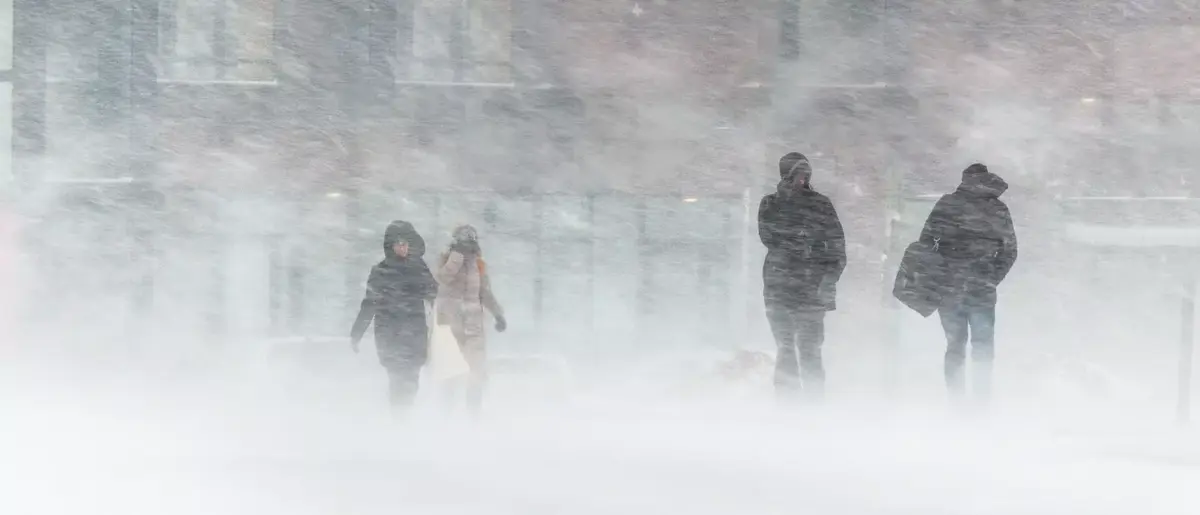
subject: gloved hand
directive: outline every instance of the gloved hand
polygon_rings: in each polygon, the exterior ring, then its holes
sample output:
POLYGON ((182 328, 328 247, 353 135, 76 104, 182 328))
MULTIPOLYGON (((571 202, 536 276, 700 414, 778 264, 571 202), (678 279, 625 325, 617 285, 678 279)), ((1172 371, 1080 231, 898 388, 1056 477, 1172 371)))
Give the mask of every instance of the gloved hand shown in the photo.
POLYGON ((505 317, 501 316, 496 316, 495 329, 499 332, 504 332, 507 327, 507 323, 505 317))
POLYGON ((465 257, 479 254, 480 250, 478 242, 474 240, 464 240, 462 241, 457 241, 452 244, 450 248, 452 251, 460 253, 465 257))
POLYGON ((351 348, 354 353, 358 353, 359 351, 359 345, 360 343, 359 339, 353 338, 351 338, 350 343, 351 348))
POLYGON ((837 292, 836 283, 837 282, 827 277, 822 279, 818 288, 818 300, 823 306, 830 307, 836 304, 836 294, 837 292))

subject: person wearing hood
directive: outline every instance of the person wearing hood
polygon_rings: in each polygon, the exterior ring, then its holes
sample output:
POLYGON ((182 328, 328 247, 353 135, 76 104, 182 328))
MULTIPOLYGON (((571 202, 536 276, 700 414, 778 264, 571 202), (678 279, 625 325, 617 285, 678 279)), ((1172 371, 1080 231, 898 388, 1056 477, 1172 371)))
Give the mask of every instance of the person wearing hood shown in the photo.
POLYGON ((439 285, 435 305, 437 324, 450 327, 469 369, 466 388, 467 407, 476 414, 481 407, 483 392, 487 379, 485 310, 491 313, 495 320, 495 329, 499 332, 506 331, 507 324, 502 308, 494 296, 487 267, 482 257, 478 234, 475 228, 469 225, 463 225, 452 231, 452 243, 449 249, 441 255, 435 276, 439 285))
POLYGON ((383 244, 384 259, 372 267, 360 310, 351 330, 351 344, 355 353, 367 328, 373 321, 375 328, 375 342, 380 362, 387 371, 389 379, 389 400, 394 408, 410 407, 418 390, 420 371, 426 362, 428 354, 428 326, 426 316, 426 303, 435 299, 438 285, 423 258, 426 244, 410 222, 394 221, 386 228, 383 244))
POLYGON ((1018 248, 1013 221, 1007 205, 999 198, 1008 188, 1007 182, 977 162, 964 170, 960 186, 954 192, 944 196, 935 205, 924 226, 918 242, 939 254, 943 262, 938 282, 942 297, 938 311, 948 344, 944 364, 945 379, 950 393, 958 395, 964 393, 966 386, 964 372, 968 339, 971 345, 974 394, 985 402, 990 395, 997 299, 997 287, 1006 277, 1017 260, 1018 248))
POLYGON ((776 192, 765 196, 760 203, 758 222, 760 238, 767 249, 763 270, 764 296, 768 320, 777 346, 774 381, 777 394, 787 398, 803 389, 811 397, 820 397, 823 392, 825 376, 822 357, 825 314, 836 309, 836 286, 846 265, 846 256, 844 231, 837 212, 829 198, 811 188, 812 167, 804 155, 793 152, 784 156, 779 164, 781 178, 776 192))

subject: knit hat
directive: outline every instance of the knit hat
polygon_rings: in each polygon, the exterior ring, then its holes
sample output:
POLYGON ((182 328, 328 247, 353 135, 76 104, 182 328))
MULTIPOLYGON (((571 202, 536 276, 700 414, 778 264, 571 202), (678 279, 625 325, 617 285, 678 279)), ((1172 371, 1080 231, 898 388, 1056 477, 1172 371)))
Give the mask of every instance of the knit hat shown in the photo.
POLYGON ((782 157, 779 164, 780 174, 781 179, 778 188, 781 193, 789 193, 795 190, 797 183, 797 179, 802 179, 800 186, 803 188, 809 188, 812 172, 812 168, 807 157, 800 153, 796 152, 791 152, 782 157))
POLYGON ((811 177, 812 170, 811 165, 807 157, 798 152, 791 152, 782 157, 780 161, 780 173, 781 179, 788 180, 794 180, 798 175, 804 177, 806 181, 811 177))

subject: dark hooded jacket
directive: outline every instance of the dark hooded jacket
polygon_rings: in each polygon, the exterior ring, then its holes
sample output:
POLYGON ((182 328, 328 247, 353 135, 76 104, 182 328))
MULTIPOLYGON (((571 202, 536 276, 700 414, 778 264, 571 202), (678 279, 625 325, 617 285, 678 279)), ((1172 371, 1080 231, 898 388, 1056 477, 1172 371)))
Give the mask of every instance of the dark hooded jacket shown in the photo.
POLYGON ((1005 279, 1017 259, 1018 247, 1013 221, 1008 206, 998 198, 1009 188, 1005 181, 981 164, 973 164, 964 171, 962 182, 955 192, 942 197, 935 206, 928 218, 918 242, 923 247, 934 251, 941 257, 943 270, 937 275, 938 287, 943 292, 941 306, 972 307, 994 307, 997 301, 997 285, 1005 279))
POLYGON ((785 155, 780 164, 781 181, 776 192, 765 196, 761 201, 758 217, 760 239, 768 250, 763 270, 765 300, 769 307, 799 310, 832 311, 836 309, 836 285, 846 265, 844 232, 837 213, 829 198, 813 190, 809 184, 811 169, 806 158, 798 153, 785 155))
POLYGON ((374 320, 376 345, 382 365, 387 366, 400 362, 423 364, 427 355, 427 327, 425 301, 432 301, 437 291, 437 285, 424 259, 425 243, 412 224, 402 221, 393 221, 385 232, 383 247, 385 258, 372 268, 367 283, 366 292, 351 332, 352 339, 356 342, 360 340, 369 324, 374 320), (392 248, 400 240, 408 243, 409 253, 406 258, 397 257, 392 248))

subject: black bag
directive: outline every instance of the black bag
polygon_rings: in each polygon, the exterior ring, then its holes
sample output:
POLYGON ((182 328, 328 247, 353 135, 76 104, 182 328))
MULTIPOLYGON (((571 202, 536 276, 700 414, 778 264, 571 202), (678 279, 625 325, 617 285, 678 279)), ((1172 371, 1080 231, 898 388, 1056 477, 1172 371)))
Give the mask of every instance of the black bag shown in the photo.
POLYGON ((920 242, 915 242, 907 246, 894 282, 893 294, 898 300, 924 317, 928 317, 938 310, 943 299, 944 292, 945 260, 936 250, 920 242))

